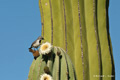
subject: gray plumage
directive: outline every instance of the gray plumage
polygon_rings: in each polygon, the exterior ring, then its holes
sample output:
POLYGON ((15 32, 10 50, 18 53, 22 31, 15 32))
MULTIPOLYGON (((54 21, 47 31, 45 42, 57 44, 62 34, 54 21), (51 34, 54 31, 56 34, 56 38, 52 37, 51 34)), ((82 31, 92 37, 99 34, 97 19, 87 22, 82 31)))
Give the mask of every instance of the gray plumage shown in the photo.
POLYGON ((41 36, 40 36, 30 45, 32 46, 28 49, 34 48, 38 48, 41 44, 41 40, 43 40, 45 39, 41 36))

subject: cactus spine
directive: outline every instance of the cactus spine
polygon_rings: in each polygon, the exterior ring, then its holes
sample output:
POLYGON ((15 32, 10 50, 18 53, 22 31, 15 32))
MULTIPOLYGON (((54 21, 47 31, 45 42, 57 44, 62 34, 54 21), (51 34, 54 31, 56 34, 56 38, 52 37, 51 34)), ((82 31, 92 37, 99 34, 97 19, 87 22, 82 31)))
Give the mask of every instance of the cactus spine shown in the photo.
MULTIPOLYGON (((34 59, 30 68, 29 74, 28 76, 28 80, 40 80, 41 75, 45 73, 46 73, 52 76, 53 80, 76 80, 76 76, 74 68, 72 63, 71 62, 70 58, 69 57, 64 50, 58 47, 54 47, 51 52, 47 55, 40 55, 36 60, 34 59)), ((47 80, 49 80, 48 78, 47 80)))
POLYGON ((113 80, 116 78, 114 77, 108 77, 112 75, 113 76, 115 75, 114 70, 114 65, 111 47, 110 46, 111 44, 109 36, 108 14, 108 6, 109 0, 39 0, 40 10, 41 14, 42 28, 42 34, 46 40, 56 46, 58 46, 64 49, 70 57, 72 61, 75 66, 77 77, 78 80, 113 80), (106 76, 104 77, 97 77, 99 76, 106 76))

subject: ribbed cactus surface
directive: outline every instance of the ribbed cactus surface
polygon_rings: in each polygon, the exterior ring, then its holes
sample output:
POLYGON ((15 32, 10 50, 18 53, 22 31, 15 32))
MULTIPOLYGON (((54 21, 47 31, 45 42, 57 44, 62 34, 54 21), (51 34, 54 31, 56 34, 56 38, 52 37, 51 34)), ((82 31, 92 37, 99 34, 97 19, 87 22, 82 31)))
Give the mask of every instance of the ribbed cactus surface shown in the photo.
POLYGON ((51 76, 52 77, 52 80, 78 80, 76 79, 76 75, 75 72, 74 67, 69 57, 63 49, 58 47, 53 47, 51 52, 46 55, 39 54, 41 55, 35 59, 37 60, 34 59, 30 68, 29 74, 28 76, 28 80, 51 80, 51 79, 46 79, 44 78, 45 79, 40 79, 41 77, 41 75, 45 74, 45 73, 51 76))
POLYGON ((115 79, 114 74, 114 64, 113 60, 112 51, 109 32, 108 13, 108 8, 109 0, 39 0, 39 3, 41 15, 42 31, 42 35, 45 39, 47 41, 51 43, 56 46, 58 46, 64 49, 70 57, 72 61, 75 66, 75 68, 78 80, 113 80, 115 79))

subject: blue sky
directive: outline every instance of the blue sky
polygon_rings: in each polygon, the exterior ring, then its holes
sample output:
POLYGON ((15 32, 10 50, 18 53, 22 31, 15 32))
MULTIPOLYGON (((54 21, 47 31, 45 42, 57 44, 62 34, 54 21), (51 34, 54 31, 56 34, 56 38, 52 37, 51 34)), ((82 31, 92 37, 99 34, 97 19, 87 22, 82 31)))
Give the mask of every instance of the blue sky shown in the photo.
MULTIPOLYGON (((0 0, 0 80, 26 80, 28 76, 29 68, 32 62, 33 58, 32 54, 28 52, 28 47, 30 46, 31 42, 35 40, 40 34, 41 36, 41 26, 40 13, 39 9, 38 0, 0 0)), ((120 0, 110 0, 110 5, 109 9, 110 33, 112 42, 114 59, 115 60, 116 76, 116 80, 120 80, 120 51, 119 47, 120 43, 120 36, 119 38, 120 31, 119 22, 120 24, 119 18, 120 20, 120 10, 119 12, 120 6, 119 7, 120 0)))
POLYGON ((120 19, 119 21, 120 17, 120 7, 119 3, 120 5, 120 0, 110 0, 109 13, 109 23, 110 27, 109 25, 110 30, 111 42, 112 40, 113 53, 115 65, 116 75, 116 80, 120 80, 120 25, 119 27, 120 19))

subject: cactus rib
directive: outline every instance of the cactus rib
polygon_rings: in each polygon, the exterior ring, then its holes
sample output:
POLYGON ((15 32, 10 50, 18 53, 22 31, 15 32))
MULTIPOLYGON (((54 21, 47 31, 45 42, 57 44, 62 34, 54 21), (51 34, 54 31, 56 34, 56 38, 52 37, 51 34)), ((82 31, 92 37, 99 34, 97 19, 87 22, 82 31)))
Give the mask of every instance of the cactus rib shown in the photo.
POLYGON ((78 9, 79 21, 80 31, 80 35, 81 47, 81 56, 82 60, 83 72, 83 80, 85 80, 85 75, 84 66, 83 55, 84 57, 83 53, 83 49, 82 36, 82 31, 81 20, 79 19, 81 19, 80 15, 79 2, 78 0, 78 9))
POLYGON ((41 18, 42 30, 41 28, 42 32, 41 30, 42 33, 43 38, 44 36, 44 17, 43 10, 41 2, 41 0, 39 0, 40 10, 41 14, 41 18))
POLYGON ((51 20, 51 44, 53 44, 53 20, 52 11, 51 0, 49 0, 50 8, 51 20))
MULTIPOLYGON (((102 64, 103 71, 102 74, 106 76, 112 75, 112 76, 116 75, 114 73, 114 69, 113 56, 111 55, 112 53, 110 49, 111 49, 110 44, 109 46, 110 42, 109 38, 108 23, 108 18, 107 20, 108 14, 108 5, 107 5, 109 1, 110 0, 100 0, 96 3, 98 4, 97 7, 98 22, 98 29, 100 40, 101 52, 102 62, 103 66, 102 64), (106 67, 109 66, 109 68, 106 67), (112 72, 113 70, 113 74, 112 72)), ((114 77, 103 77, 103 80, 113 80, 116 78, 114 77)))
POLYGON ((65 1, 63 0, 63 4, 64 14, 64 19, 65 25, 64 23, 65 27, 65 47, 67 53, 67 29, 66 18, 65 5, 65 1))
MULTIPOLYGON (((93 8, 94 22, 95 33, 97 45, 96 46, 98 56, 99 68, 99 75, 101 76, 102 74, 102 64, 101 55, 99 43, 99 37, 97 27, 98 29, 97 18, 97 3, 96 5, 97 1, 98 0, 93 0, 93 8)), ((98 80, 102 80, 102 77, 99 77, 100 79, 98 80)))

